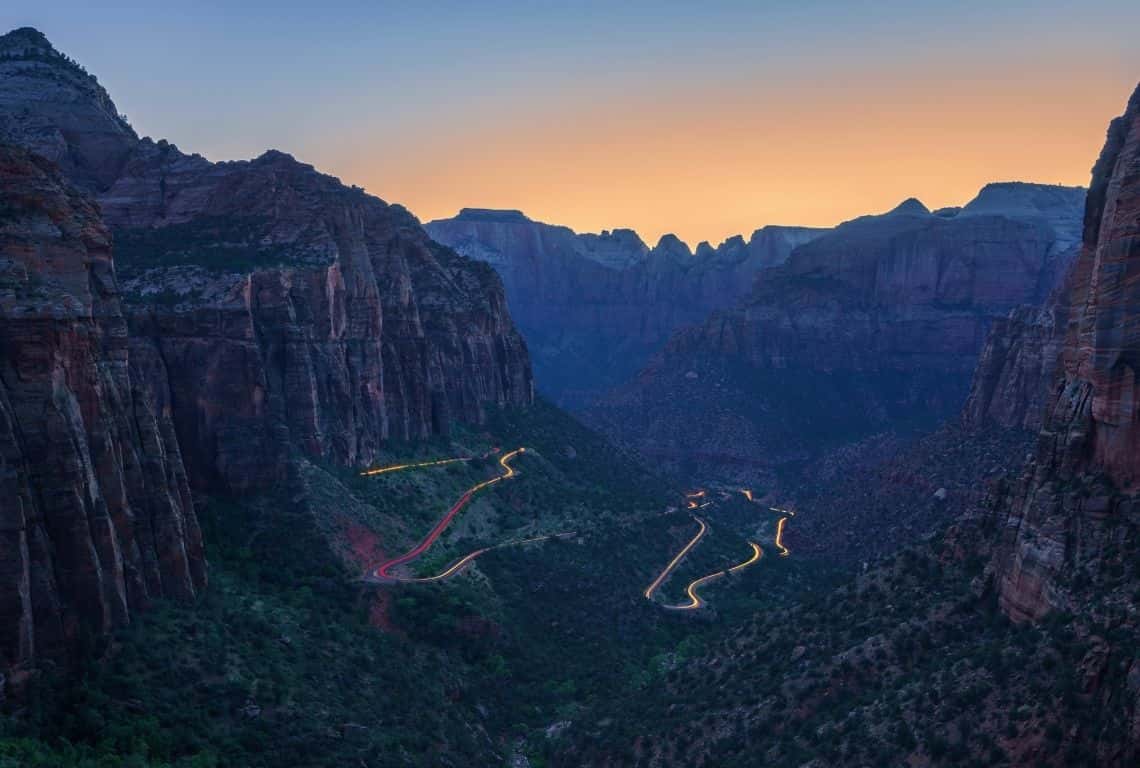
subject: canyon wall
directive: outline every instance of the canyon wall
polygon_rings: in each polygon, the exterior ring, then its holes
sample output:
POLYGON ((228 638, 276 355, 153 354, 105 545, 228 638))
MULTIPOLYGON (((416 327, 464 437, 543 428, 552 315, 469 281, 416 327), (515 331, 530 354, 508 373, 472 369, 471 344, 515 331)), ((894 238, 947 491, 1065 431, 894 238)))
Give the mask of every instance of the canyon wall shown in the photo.
POLYGON ((600 394, 630 379, 680 326, 702 321, 711 311, 731 305, 747 292, 761 269, 784 262, 795 246, 809 241, 824 231, 810 228, 769 226, 756 231, 747 243, 737 235, 716 248, 702 242, 695 253, 673 235, 665 235, 651 250, 632 229, 580 235, 567 228, 533 221, 518 211, 465 209, 455 218, 432 221, 425 226, 432 237, 465 255, 491 264, 503 279, 511 311, 528 341, 540 390, 561 405, 581 409, 600 394))
POLYGON ((1134 577, 1136 562, 1121 551, 1140 524, 1140 509, 1135 498, 1140 471, 1140 417, 1136 397, 1136 371, 1140 361, 1140 157, 1140 89, 1133 96, 1124 115, 1112 123, 1105 146, 1093 172, 1084 221, 1084 243, 1070 278, 1067 318, 1051 396, 1047 401, 1035 456, 1018 481, 1000 489, 995 503, 1001 534, 992 565, 1002 609, 1015 620, 1037 619, 1052 610, 1075 610, 1073 579, 1089 577, 1121 565, 1134 577))
POLYGON ((692 472, 745 479, 774 470, 779 463, 802 461, 817 451, 878 431, 932 427, 960 410, 991 323, 1023 304, 1043 302, 1071 261, 1079 241, 1083 189, 1008 183, 988 185, 962 210, 932 213, 913 199, 884 215, 861 217, 794 249, 786 264, 765 271, 748 296, 734 308, 678 331, 632 384, 618 389, 591 409, 588 418, 598 427, 644 454, 692 472))
POLYGON ((527 347, 510 319, 501 283, 493 269, 432 241, 411 214, 272 150, 253 161, 214 163, 164 142, 138 138, 96 79, 52 47, 40 32, 25 28, 0 37, 0 448, 0 692, 21 693, 36 666, 98 644, 156 597, 193 598, 205 584, 205 564, 191 493, 236 494, 279 492, 295 453, 350 467, 373 462, 387 440, 415 440, 448 432, 452 422, 483 423, 489 407, 533 402, 527 347))
POLYGON ((34 661, 66 660, 84 638, 98 637, 130 621, 132 614, 158 597, 192 598, 206 583, 201 538, 169 410, 156 403, 130 346, 111 255, 111 239, 92 200, 63 179, 54 164, 12 146, 0 145, 0 696, 6 688, 19 693, 34 661))
POLYGON ((487 405, 530 403, 533 394, 527 347, 510 319, 500 282, 493 270, 434 243, 406 210, 347 186, 277 151, 252 161, 213 163, 164 141, 138 139, 93 77, 58 52, 35 30, 21 29, 0 38, 0 104, 6 108, 0 135, 60 163, 63 170, 95 195, 114 237, 132 348, 159 404, 170 409, 192 483, 196 488, 236 492, 272 488, 283 476, 285 459, 293 449, 350 466, 373 461, 385 439, 417 439, 446 431, 453 420, 481 423, 487 405))

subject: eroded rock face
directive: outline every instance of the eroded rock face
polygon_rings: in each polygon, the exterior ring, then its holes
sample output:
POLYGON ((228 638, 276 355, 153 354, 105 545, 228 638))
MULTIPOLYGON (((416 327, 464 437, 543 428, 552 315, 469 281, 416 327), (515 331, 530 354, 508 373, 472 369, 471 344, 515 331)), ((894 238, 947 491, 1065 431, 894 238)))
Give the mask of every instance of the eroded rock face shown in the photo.
POLYGON ((128 622, 133 614, 157 597, 192 598, 205 584, 205 568, 198 526, 169 411, 154 402, 130 348, 111 256, 111 240, 93 201, 62 178, 52 163, 9 145, 0 145, 0 675, 18 688, 33 660, 65 659, 81 637, 96 638, 128 622))
POLYGON ((69 654, 83 638, 99 638, 157 596, 192 597, 206 582, 200 537, 191 502, 191 488, 217 493, 268 492, 279 486, 295 453, 353 466, 373 460, 383 441, 446 433, 452 420, 480 423, 488 406, 530 403, 533 397, 528 352, 509 316, 495 271, 431 241, 410 214, 275 151, 249 162, 216 163, 134 135, 97 82, 32 29, 0 36, 0 138, 11 143, 0 157, 0 576, 0 677, 18 688, 32 663, 69 654))
POLYGON ((969 397, 963 410, 963 419, 970 428, 980 430, 992 425, 1007 429, 1040 430, 1046 405, 1053 394, 1056 365, 1064 339, 1067 307, 1051 302, 1040 308, 1029 306, 1018 307, 1007 316, 994 322, 976 368, 969 397))
POLYGON ((63 170, 94 192, 115 238, 133 354, 157 402, 171 413, 192 483, 196 488, 235 492, 271 488, 283 477, 284 462, 292 449, 346 465, 370 462, 388 438, 414 439, 445 432, 452 420, 481 423, 488 405, 531 402, 532 388, 528 353, 507 312, 501 285, 493 270, 432 242, 409 212, 349 187, 277 151, 248 162, 212 163, 164 141, 139 140, 116 113, 106 92, 33 30, 19 30, 0 38, 0 103, 13 118, 0 126, 10 139, 62 162, 63 170))
MULTIPOLYGON (((1136 494, 1140 475, 1140 420, 1136 397, 1136 371, 1140 363, 1140 164, 1140 88, 1123 115, 1111 124, 1104 149, 1094 169, 1084 221, 1084 243, 1072 273, 1067 328, 1060 356, 1054 393, 1047 403, 1036 455, 1022 479, 996 502, 1003 533, 992 563, 1002 609, 1014 620, 1036 620, 1051 610, 1074 608, 1070 582, 1080 570, 1096 572, 1120 561, 1119 545, 1140 523, 1136 494)), ((1135 563, 1124 563, 1135 574, 1135 563)))
POLYGON ((530 403, 532 387, 526 346, 512 325, 495 272, 431 241, 408 212, 351 189, 282 153, 270 152, 251 162, 212 165, 186 158, 174 148, 143 142, 121 179, 100 198, 122 246, 119 263, 128 295, 132 338, 172 385, 168 393, 191 474, 201 486, 245 490, 279 482, 288 450, 295 445, 312 456, 349 464, 372 462, 386 439, 418 439, 445 432, 451 420, 482 423, 487 405, 530 403))
POLYGON ((0 118, 0 140, 24 146, 58 164, 72 181, 87 190, 100 190, 109 186, 118 175, 138 138, 97 80, 78 65, 57 52, 38 30, 23 27, 0 37, 0 118))
POLYGON ((696 255, 674 235, 665 235, 652 250, 631 229, 580 235, 567 228, 533 221, 518 211, 464 209, 457 217, 427 223, 430 236, 468 256, 492 264, 503 279, 511 309, 532 350, 539 388, 563 405, 581 408, 602 392, 627 380, 661 347, 676 328, 701 321, 712 310, 728 306, 745 294, 761 269, 783 262, 795 247, 819 235, 823 230, 798 227, 767 227, 756 231, 748 242, 737 235, 715 249, 703 242, 696 255))
POLYGON ((794 249, 786 264, 765 271, 749 296, 733 310, 714 314, 704 323, 678 331, 632 385, 615 392, 591 411, 590 417, 601 429, 644 452, 708 475, 745 476, 784 461, 807 458, 816 449, 881 430, 936 424, 960 409, 990 324, 1022 303, 1040 303, 1071 259, 1083 189, 1008 184, 989 186, 960 211, 932 214, 917 200, 909 200, 885 215, 861 217, 794 249))

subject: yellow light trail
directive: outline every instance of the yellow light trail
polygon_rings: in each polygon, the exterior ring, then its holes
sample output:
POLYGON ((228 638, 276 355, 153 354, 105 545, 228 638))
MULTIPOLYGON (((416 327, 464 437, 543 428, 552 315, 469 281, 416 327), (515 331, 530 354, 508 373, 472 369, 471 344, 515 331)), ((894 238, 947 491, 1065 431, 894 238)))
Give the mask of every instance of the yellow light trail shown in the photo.
POLYGON ((693 519, 699 524, 699 529, 696 535, 683 547, 645 591, 644 596, 648 599, 652 599, 653 594, 681 561, 688 553, 700 540, 704 535, 707 530, 707 524, 702 520, 694 515, 693 519))
POLYGON ((409 578, 408 581, 421 582, 431 582, 446 579, 453 575, 470 562, 482 554, 488 551, 492 547, 486 547, 474 551, 466 555, 444 571, 434 576, 417 578, 409 578))
POLYGON ((749 502, 754 502, 753 494, 750 489, 740 489, 740 491, 745 497, 749 502))
POLYGON ((460 457, 437 460, 388 466, 369 470, 360 473, 361 476, 374 476, 409 469, 415 469, 428 467, 445 465, 460 462, 466 462, 472 460, 467 457, 460 457))
POLYGON ((796 513, 792 510, 784 509, 773 507, 769 507, 769 510, 781 514, 791 516, 795 516, 796 513))
POLYGON ((525 447, 521 447, 500 457, 499 463, 503 470, 501 474, 477 484, 468 489, 420 543, 414 548, 403 555, 387 561, 378 567, 374 572, 377 577, 399 581, 406 580, 388 573, 391 568, 416 559, 432 545, 459 512, 473 497, 480 490, 513 476, 517 473, 509 463, 514 457, 525 452, 525 447))
POLYGON ((703 607, 704 602, 696 593, 697 588, 706 583, 722 577, 726 575, 726 571, 718 571, 695 580, 689 584, 686 590, 686 594, 690 601, 688 604, 662 606, 670 610, 694 610, 703 607))
POLYGON ((729 574, 736 573, 756 563, 762 556, 762 550, 755 542, 748 542, 754 552, 748 559, 726 570, 718 571, 697 579, 690 583, 686 589, 686 594, 691 602, 687 604, 662 606, 671 610, 694 610, 702 607, 706 604, 696 593, 697 589, 707 583, 729 574))
POLYGON ((755 563, 761 558, 763 553, 759 545, 753 542, 749 542, 749 544, 753 550, 752 556, 748 559, 728 569, 728 573, 735 573, 755 563))
POLYGON ((692 499, 701 498, 706 495, 706 489, 700 489, 690 493, 685 494, 686 498, 692 499))
POLYGON ((787 556, 791 553, 782 543, 782 538, 785 525, 788 519, 787 517, 781 517, 777 525, 775 540, 775 544, 780 550, 780 556, 787 556))
POLYGON ((541 536, 519 540, 514 540, 488 547, 478 549, 466 555, 442 572, 436 575, 428 577, 410 578, 406 581, 421 582, 432 582, 446 579, 454 575, 475 559, 488 551, 513 546, 523 545, 545 541, 550 539, 571 537, 577 534, 574 531, 541 536))
POLYGON ((471 495, 484 488, 514 476, 516 472, 513 467, 509 466, 510 460, 526 451, 526 447, 522 447, 503 455, 499 460, 499 464, 505 471, 504 473, 475 485, 467 491, 466 495, 471 495))

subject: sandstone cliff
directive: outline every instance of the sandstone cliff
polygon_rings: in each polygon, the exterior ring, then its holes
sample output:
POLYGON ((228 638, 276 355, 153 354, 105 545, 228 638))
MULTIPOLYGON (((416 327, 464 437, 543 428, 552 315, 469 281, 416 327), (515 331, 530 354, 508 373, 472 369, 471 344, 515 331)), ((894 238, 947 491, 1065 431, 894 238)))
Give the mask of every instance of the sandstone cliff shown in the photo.
POLYGON ((480 423, 495 404, 529 404, 533 390, 526 346, 510 320, 500 281, 492 269, 431 241, 412 215, 275 151, 249 162, 212 163, 166 142, 138 138, 93 76, 58 52, 35 30, 21 29, 0 37, 0 298, 0 681, 0 688, 20 688, 33 666, 98 641, 157 596, 192 598, 204 585, 206 572, 190 490, 224 494, 279 491, 296 452, 345 466, 372 462, 386 440, 444 434, 454 420, 480 423))
POLYGON ((676 236, 666 234, 652 250, 631 229, 580 235, 567 228, 533 221, 518 211, 464 209, 456 218, 433 221, 425 225, 432 237, 468 256, 492 264, 502 277, 512 312, 531 348, 539 388, 560 404, 581 408, 601 393, 628 380, 661 347, 676 328, 703 320, 712 310, 729 306, 747 292, 760 269, 783 262, 795 247, 819 235, 823 230, 798 227, 766 227, 755 232, 747 243, 738 235, 715 249, 704 242, 695 255, 676 236))
POLYGON ((1007 317, 995 321, 991 328, 974 374, 969 396, 963 410, 963 420, 970 429, 981 430, 993 424, 1005 429, 1040 430, 1047 401, 1052 396, 1056 365, 1064 337, 1067 307, 1050 301, 1043 307, 1024 306, 1013 309, 1007 317))
POLYGON ((1040 185, 990 184, 962 210, 932 214, 917 200, 908 200, 887 214, 857 218, 795 249, 785 264, 765 271, 749 296, 735 308, 677 332, 632 385, 619 389, 590 412, 592 421, 610 434, 643 452, 694 472, 742 478, 766 473, 780 463, 807 458, 817 450, 877 431, 933 426, 960 409, 990 324, 1023 303, 1041 303, 1072 258, 1084 190, 1040 185))
POLYGON ((18 691, 33 660, 66 659, 81 638, 94 638, 128 622, 132 614, 157 597, 192 598, 206 583, 201 539, 169 411, 153 401, 138 360, 131 352, 112 261, 110 237, 92 200, 69 185, 50 162, 6 145, 0 145, 0 695, 7 684, 18 691))
POLYGON ((18 30, 0 38, 0 103, 11 118, 0 124, 3 136, 61 162, 64 170, 95 193, 115 237, 129 323, 131 351, 161 407, 170 409, 192 484, 203 489, 242 491, 270 488, 283 477, 284 460, 293 449, 346 465, 371 462, 387 438, 415 439, 446 431, 451 420, 481 423, 487 404, 530 403, 532 391, 528 353, 508 314, 500 282, 491 269, 432 242, 408 211, 347 187, 284 154, 272 151, 251 162, 212 163, 164 141, 138 140, 95 80, 56 51, 35 30, 18 30))
POLYGON ((1124 565, 1135 578, 1135 559, 1122 561, 1120 548, 1140 525, 1140 508, 1134 499, 1140 477, 1140 416, 1136 400, 1136 371, 1140 361, 1140 277, 1140 88, 1123 116, 1112 123, 1104 149, 1094 169, 1084 221, 1084 243, 1072 273, 1068 317, 1053 394, 1047 401, 1035 459, 1027 468, 1025 476, 1013 487, 1001 489, 996 502, 1003 536, 992 561, 1002 609, 1015 620, 1037 619, 1052 609, 1075 609, 1071 580, 1084 570, 1093 575, 1124 565))

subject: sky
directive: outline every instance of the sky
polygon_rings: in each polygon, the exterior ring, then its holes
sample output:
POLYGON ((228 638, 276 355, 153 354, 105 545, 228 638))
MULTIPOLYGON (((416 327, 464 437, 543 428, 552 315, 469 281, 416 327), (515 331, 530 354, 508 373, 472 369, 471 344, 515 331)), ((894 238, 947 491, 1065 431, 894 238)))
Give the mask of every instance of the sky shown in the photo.
POLYGON ((462 207, 518 208, 533 218, 588 232, 630 226, 652 245, 663 233, 715 244, 767 224, 830 225, 916 197, 932 208, 965 203, 988 181, 1016 180, 1085 185, 1110 119, 1121 112, 1140 75, 1140 2, 1111 0, 1080 2, 855 2, 571 2, 545 3, 325 0, 321 3, 199 0, 179 3, 3 0, 0 27, 33 26, 98 77, 140 134, 166 139, 213 160, 243 159, 276 147, 411 211, 424 221, 453 215, 462 207))

